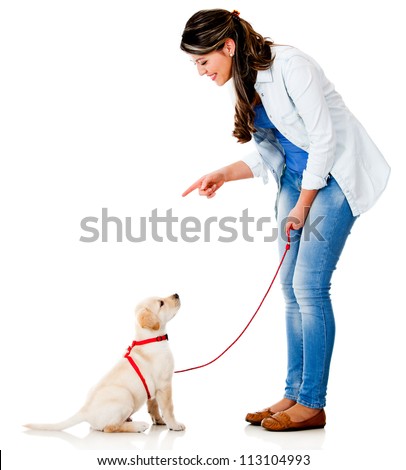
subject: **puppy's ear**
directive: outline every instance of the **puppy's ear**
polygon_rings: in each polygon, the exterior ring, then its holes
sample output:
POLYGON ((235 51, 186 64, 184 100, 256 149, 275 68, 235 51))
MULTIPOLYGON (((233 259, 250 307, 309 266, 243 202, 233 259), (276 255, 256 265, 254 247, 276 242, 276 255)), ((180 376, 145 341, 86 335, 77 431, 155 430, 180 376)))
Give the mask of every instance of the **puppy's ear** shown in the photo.
POLYGON ((152 311, 147 308, 144 308, 138 312, 138 321, 141 327, 143 328, 147 328, 153 330, 158 330, 160 327, 159 319, 158 318, 152 311))

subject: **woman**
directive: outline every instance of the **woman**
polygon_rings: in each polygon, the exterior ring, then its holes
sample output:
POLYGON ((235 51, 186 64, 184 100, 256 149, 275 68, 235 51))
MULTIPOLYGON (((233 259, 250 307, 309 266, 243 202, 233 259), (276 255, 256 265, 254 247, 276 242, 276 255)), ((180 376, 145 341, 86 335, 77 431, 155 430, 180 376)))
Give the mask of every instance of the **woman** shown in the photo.
POLYGON ((284 397, 264 410, 246 415, 246 421, 272 431, 300 430, 324 427, 327 384, 335 333, 335 326, 329 291, 332 274, 356 218, 372 206, 385 188, 390 172, 389 166, 364 129, 348 109, 317 63, 310 57, 294 47, 277 45, 254 31, 250 24, 238 16, 240 12, 216 9, 199 11, 188 20, 182 36, 181 49, 190 55, 200 75, 206 75, 220 87, 233 78, 236 97, 234 136, 242 143, 254 138, 258 152, 202 177, 184 192, 184 196, 197 188, 200 194, 211 199, 225 182, 259 176, 267 182, 267 171, 271 171, 278 184, 277 211, 280 251, 285 249, 286 234, 292 230, 294 240, 279 274, 286 304, 286 321, 288 352, 287 378, 284 397), (310 233, 313 221, 317 221, 317 233, 310 233))

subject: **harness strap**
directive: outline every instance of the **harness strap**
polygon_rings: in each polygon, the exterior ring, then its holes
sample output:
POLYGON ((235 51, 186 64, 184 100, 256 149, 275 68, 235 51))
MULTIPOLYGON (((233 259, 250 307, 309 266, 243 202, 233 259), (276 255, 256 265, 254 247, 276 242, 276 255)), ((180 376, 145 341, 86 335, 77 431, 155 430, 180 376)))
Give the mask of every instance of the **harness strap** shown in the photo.
POLYGON ((169 339, 167 334, 166 334, 162 336, 157 336, 157 337, 139 341, 133 341, 131 348, 132 348, 135 346, 137 346, 155 342, 159 342, 164 341, 169 339))
POLYGON ((146 381, 139 368, 132 358, 129 354, 129 353, 130 352, 126 353, 124 357, 127 358, 130 363, 139 377, 146 391, 148 399, 152 398, 151 397, 146 381))
POLYGON ((130 347, 129 346, 125 355, 124 356, 129 362, 139 377, 146 391, 148 399, 152 398, 151 397, 146 381, 139 368, 133 359, 130 355, 131 351, 133 347, 155 342, 159 342, 163 341, 168 340, 168 334, 140 341, 133 341, 130 347))

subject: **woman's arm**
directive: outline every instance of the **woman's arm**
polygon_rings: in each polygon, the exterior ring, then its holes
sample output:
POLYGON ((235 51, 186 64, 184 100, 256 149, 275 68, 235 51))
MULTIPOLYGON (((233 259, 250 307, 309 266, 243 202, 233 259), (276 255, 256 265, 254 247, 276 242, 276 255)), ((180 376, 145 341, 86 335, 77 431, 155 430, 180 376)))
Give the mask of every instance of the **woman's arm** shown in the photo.
MULTIPOLYGON (((306 168, 303 173, 302 188, 309 189, 320 189, 326 185, 328 176, 334 163, 336 152, 336 138, 331 113, 325 97, 325 93, 334 91, 333 84, 325 85, 327 91, 323 88, 323 84, 326 80, 321 70, 308 58, 301 56, 293 56, 286 64, 283 74, 285 86, 290 98, 293 102, 297 113, 302 120, 308 137, 309 145, 307 149, 308 157, 306 168)), ((281 133, 285 132, 280 128, 281 133)))
POLYGON ((247 164, 242 161, 238 161, 204 176, 199 179, 182 194, 183 197, 187 195, 195 189, 199 189, 199 195, 208 197, 209 198, 213 197, 218 189, 226 182, 239 180, 253 177, 253 173, 247 164))

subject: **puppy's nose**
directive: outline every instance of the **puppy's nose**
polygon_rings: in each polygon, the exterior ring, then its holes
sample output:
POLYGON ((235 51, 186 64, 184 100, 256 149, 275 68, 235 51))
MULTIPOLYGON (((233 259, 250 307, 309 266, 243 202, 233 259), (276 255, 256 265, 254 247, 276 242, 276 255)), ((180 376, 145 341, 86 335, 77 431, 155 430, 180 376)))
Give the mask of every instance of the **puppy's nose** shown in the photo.
POLYGON ((173 293, 173 297, 176 299, 179 299, 179 295, 176 293, 174 295, 173 293))

